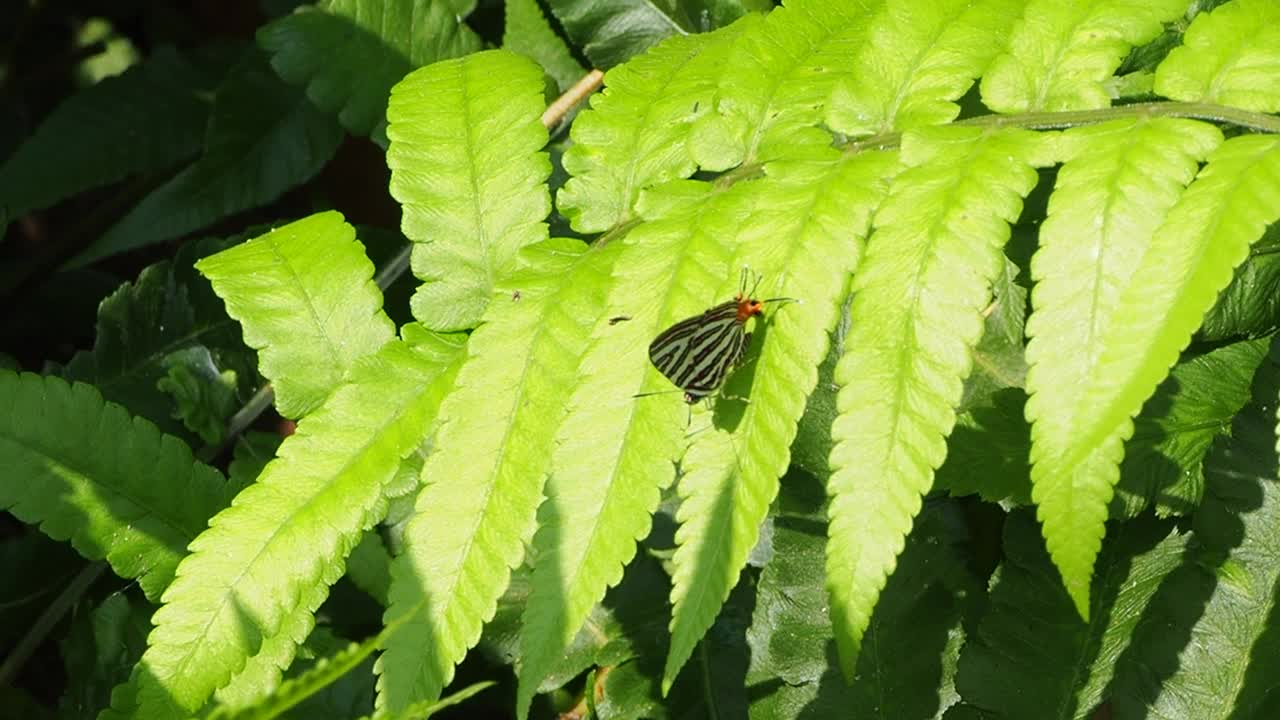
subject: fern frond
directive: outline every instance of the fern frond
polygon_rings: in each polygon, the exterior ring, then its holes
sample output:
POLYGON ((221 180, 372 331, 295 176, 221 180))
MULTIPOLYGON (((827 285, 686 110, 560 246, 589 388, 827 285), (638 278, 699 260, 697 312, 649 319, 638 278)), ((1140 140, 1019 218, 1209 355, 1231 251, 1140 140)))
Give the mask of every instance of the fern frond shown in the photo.
POLYGON ((94 387, 78 383, 71 385, 58 378, 0 371, 0 468, 0 507, 58 540, 68 540, 85 558, 106 560, 120 577, 136 578, 147 597, 155 601, 169 584, 188 544, 205 529, 209 519, 231 501, 230 487, 217 470, 196 461, 185 443, 159 432, 149 421, 132 417, 118 405, 104 402, 94 387))
POLYGON ((331 211, 313 215, 199 261, 195 267, 212 282, 215 291, 226 303, 227 313, 241 323, 246 343, 258 350, 262 373, 273 382, 277 407, 283 416, 298 419, 322 403, 358 358, 371 354, 393 337, 393 324, 381 309, 383 297, 372 280, 373 268, 353 230, 338 213, 331 211))
MULTIPOLYGON (((956 685, 966 703, 987 713, 983 717, 1013 720, 1021 718, 1095 718, 1094 709, 1111 695, 1111 683, 1117 671, 1116 660, 1131 651, 1135 628, 1148 621, 1148 614, 1165 603, 1166 585, 1185 558, 1192 536, 1172 530, 1172 523, 1147 518, 1118 526, 1099 557, 1099 571, 1095 584, 1095 602, 1109 611, 1096 613, 1092 623, 1081 622, 1040 540, 1031 512, 1015 512, 1005 521, 1002 546, 1006 555, 990 590, 990 609, 967 641, 960 657, 956 685)), ((1205 717, 1174 714, 1160 717, 1205 717)))
POLYGON ((1066 2, 1058 0, 1032 0, 1026 4, 1022 19, 1014 29, 1005 52, 993 60, 980 85, 983 104, 997 112, 1062 111, 1109 107, 1111 100, 1105 83, 1133 47, 1149 42, 1161 33, 1164 23, 1173 21, 1186 11, 1187 3, 1183 0, 1089 0, 1066 2))
POLYGON ((1255 377, 1251 401, 1232 423, 1230 435, 1219 439, 1205 461, 1206 494, 1193 520, 1196 545, 1177 572, 1167 578, 1145 621, 1134 630, 1129 651, 1116 662, 1117 679, 1111 697, 1117 717, 1204 718, 1208 720, 1270 717, 1275 701, 1277 670, 1277 629, 1276 588, 1280 586, 1280 565, 1274 561, 1280 550, 1280 485, 1277 481, 1276 401, 1280 393, 1280 369, 1275 346, 1255 377))
POLYGON ((1184 35, 1182 45, 1172 50, 1155 71, 1155 92, 1172 99, 1228 105, 1268 113, 1280 112, 1280 84, 1275 81, 1280 75, 1280 5, 1270 0, 1236 0, 1207 13, 1198 14, 1184 35))
POLYGON ((991 285, 1003 266, 1002 247, 1026 195, 1038 180, 1032 166, 1042 161, 1044 138, 1026 133, 991 133, 953 127, 909 132, 903 137, 902 158, 909 169, 898 176, 877 218, 864 261, 854 279, 851 332, 836 370, 839 415, 832 427, 830 531, 827 567, 833 619, 843 672, 851 679, 868 619, 939 465, 943 462, 973 348, 983 329, 982 311, 991 298, 991 285))
POLYGON ((239 495, 231 507, 214 517, 208 530, 196 539, 157 611, 148 649, 139 665, 139 717, 168 717, 197 711, 215 690, 225 685, 301 607, 312 612, 343 571, 343 560, 363 532, 386 512, 382 489, 398 469, 401 459, 420 444, 456 371, 457 348, 441 339, 435 348, 417 349, 396 341, 355 363, 348 383, 335 391, 323 408, 304 419, 257 482, 239 495))
MULTIPOLYGON (((1192 184, 1183 192, 1154 233, 1133 276, 1115 300, 1113 319, 1101 333, 1092 380, 1072 402, 1078 411, 1071 429, 1057 428, 1041 437, 1055 444, 1033 452, 1033 479, 1039 475, 1036 490, 1047 543, 1081 612, 1087 608, 1088 578, 1106 510, 1082 520, 1067 517, 1068 507, 1077 515, 1082 509, 1059 478, 1116 476, 1111 467, 1120 461, 1120 442, 1132 433, 1132 419, 1166 375, 1221 290, 1230 282, 1233 269, 1246 258, 1249 246, 1280 214, 1280 138, 1272 136, 1241 136, 1218 146, 1192 184), (1105 469, 1097 466, 1105 455, 1105 469)), ((1045 410, 1028 408, 1028 416, 1036 424, 1045 410)), ((1084 507, 1111 499, 1109 489, 1084 507)), ((1086 485, 1098 494, 1099 483, 1086 485)))
POLYGON ((798 419, 817 380, 817 366, 828 351, 829 335, 838 320, 850 274, 859 260, 873 209, 878 206, 898 161, 894 152, 843 156, 834 152, 827 162, 770 165, 769 178, 754 189, 768 208, 748 219, 737 262, 766 273, 764 295, 796 297, 803 303, 773 312, 763 328, 757 324, 755 346, 761 349, 750 370, 752 397, 731 429, 711 428, 696 435, 681 464, 678 548, 674 556, 672 638, 663 679, 664 695, 727 598, 758 539, 760 525, 778 490, 778 479, 787 468, 798 419))
POLYGON ((960 111, 956 103, 1004 45, 1022 4, 1021 0, 947 0, 943 2, 893 2, 880 9, 867 30, 872 41, 858 45, 844 63, 857 71, 842 74, 836 83, 826 109, 825 119, 831 128, 848 135, 869 135, 952 121, 960 111), (891 43, 878 38, 893 38, 891 43))
POLYGON ((557 207, 579 232, 603 232, 634 217, 633 205, 644 188, 691 175, 697 167, 687 145, 696 120, 711 110, 711 96, 720 73, 724 72, 732 43, 744 29, 756 24, 754 18, 710 34, 674 37, 606 74, 604 91, 592 97, 591 107, 576 118, 571 131, 573 143, 563 156, 564 169, 572 175, 557 196, 557 207))
POLYGON ((437 63, 414 72, 393 88, 388 111, 390 147, 386 156, 392 172, 390 192, 403 206, 402 230, 415 244, 412 257, 413 273, 424 281, 411 300, 414 317, 430 330, 447 331, 473 328, 490 300, 495 280, 514 270, 518 249, 546 238, 550 200, 545 182, 552 169, 543 148, 548 134, 538 118, 544 109, 542 69, 527 58, 500 49, 437 63))
POLYGON ((1091 411, 1084 389, 1097 382, 1112 386, 1116 378, 1099 373, 1098 364, 1125 287, 1143 271, 1167 277, 1164 256, 1147 254, 1155 234, 1202 160, 1222 139, 1215 127, 1192 121, 1163 119, 1150 122, 1121 121, 1100 126, 1074 129, 1063 134, 1060 145, 1065 161, 1040 232, 1040 247, 1032 261, 1033 312, 1028 321, 1027 417, 1032 423, 1033 498, 1037 505, 1050 551, 1082 612, 1087 606, 1089 569, 1100 545, 1124 441, 1132 431, 1131 425, 1090 450, 1089 460, 1076 466, 1064 465, 1059 458, 1073 451, 1091 411), (1154 265, 1143 268, 1144 256, 1154 265))
POLYGON ((306 96, 320 108, 337 116, 342 125, 356 134, 368 135, 385 147, 386 108, 391 88, 412 70, 443 59, 469 54, 482 48, 481 39, 462 22, 456 2, 444 0, 322 0, 313 7, 307 6, 258 30, 257 43, 272 55, 271 63, 276 73, 290 83, 306 86, 306 96))
POLYGON ((517 711, 523 719, 535 690, 582 625, 592 606, 622 577, 623 567, 635 555, 636 541, 648 534, 651 515, 658 505, 661 491, 672 479, 685 412, 677 394, 635 399, 634 393, 661 388, 666 381, 651 366, 644 349, 663 327, 722 300, 716 293, 734 273, 729 262, 750 207, 750 194, 737 188, 714 194, 702 183, 684 182, 650 192, 654 197, 672 191, 676 197, 653 198, 656 204, 672 203, 679 208, 666 217, 640 225, 626 235, 601 320, 594 327, 563 422, 556 436, 551 469, 533 543, 536 560, 522 632, 517 711), (604 317, 630 315, 628 322, 609 324, 604 317))
POLYGON ((700 150, 695 156, 704 168, 718 169, 770 160, 804 157, 806 152, 817 150, 820 154, 831 142, 830 132, 817 127, 838 72, 854 72, 849 59, 857 45, 864 41, 869 20, 886 0, 861 0, 857 3, 836 3, 823 0, 796 0, 771 11, 765 21, 746 31, 735 44, 714 98, 716 112, 701 119, 695 132, 698 141, 707 141, 720 152, 707 159, 700 150))
POLYGON ((579 358, 603 301, 614 251, 584 253, 586 246, 578 240, 557 239, 530 248, 524 256, 532 266, 510 278, 497 293, 481 326, 469 338, 467 360, 440 412, 441 424, 434 441, 436 448, 422 468, 423 488, 416 501, 416 512, 404 531, 404 549, 395 559, 387 621, 413 617, 387 638, 379 662, 378 708, 395 714, 422 700, 434 700, 452 677, 454 666, 478 639, 482 623, 492 617, 499 597, 507 587, 510 568, 518 563, 530 538, 557 427, 574 383, 579 358), (519 290, 519 301, 512 301, 512 290, 519 290))

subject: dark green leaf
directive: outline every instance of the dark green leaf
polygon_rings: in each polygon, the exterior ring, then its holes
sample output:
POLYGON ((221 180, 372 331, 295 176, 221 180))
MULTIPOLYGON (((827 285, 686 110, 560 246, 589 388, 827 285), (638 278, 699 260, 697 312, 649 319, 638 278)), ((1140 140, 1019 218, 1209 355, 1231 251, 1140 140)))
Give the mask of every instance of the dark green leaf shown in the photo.
POLYGON ((775 6, 773 0, 679 0, 679 6, 692 23, 693 29, 697 32, 706 32, 730 24, 748 12, 767 12, 775 6))
POLYGON ((342 125, 355 134, 372 135, 374 140, 385 148, 385 114, 390 88, 413 70, 440 60, 467 54, 481 49, 481 41, 461 20, 475 3, 444 0, 325 0, 265 26, 258 33, 258 43, 271 54, 271 63, 278 75, 294 85, 306 85, 306 94, 317 107, 337 116, 342 125))
POLYGON ((202 157, 153 192, 95 242, 68 263, 77 267, 116 253, 180 237, 227 216, 272 202, 287 190, 311 179, 333 157, 343 134, 333 119, 313 106, 302 91, 279 80, 259 51, 253 49, 240 60, 217 90, 202 157))
POLYGON ((109 78, 67 99, 42 124, 0 167, 0 216, 17 217, 28 211, 43 208, 89 188, 114 182, 135 173, 163 171, 197 154, 209 111, 207 96, 217 78, 200 67, 199 58, 187 58, 167 47, 118 77, 109 78))
POLYGON ((1200 340, 1219 341, 1242 336, 1258 337, 1272 333, 1280 326, 1280 225, 1272 225, 1254 245, 1248 259, 1236 269, 1232 282, 1222 293, 1214 306, 1206 316, 1198 334, 1200 340))
POLYGON ((150 607, 130 599, 127 593, 115 593, 107 597, 99 606, 75 619, 70 632, 61 644, 69 685, 60 702, 60 716, 66 720, 73 718, 93 718, 100 709, 109 705, 111 688, 127 679, 133 665, 141 656, 146 644, 146 636, 150 628, 150 607))
POLYGON ((243 433, 238 439, 233 452, 233 458, 228 468, 229 481, 237 488, 242 489, 257 479, 268 462, 274 458, 276 451, 282 440, 280 434, 254 431, 243 433))
POLYGON ((1234 420, 1230 438, 1220 437, 1205 461, 1206 494, 1193 520, 1197 543, 1174 574, 1168 578, 1133 633, 1130 651, 1116 660, 1117 676, 1112 696, 1117 717, 1198 718, 1266 718, 1274 715, 1280 666, 1280 607, 1275 601, 1280 582, 1280 494, 1277 482, 1276 409, 1280 378, 1275 347, 1254 378, 1251 403, 1234 420))
POLYGON ((226 429, 225 420, 238 409, 236 371, 228 369, 219 369, 207 347, 199 346, 173 352, 162 360, 167 374, 157 382, 157 388, 173 397, 176 407, 175 417, 181 419, 187 428, 200 436, 207 445, 219 445, 224 437, 226 429))
POLYGON ((671 0, 549 0, 548 5, 575 44, 580 47, 597 69, 608 69, 625 61, 672 35, 685 35, 696 29, 682 6, 671 0))
POLYGON ((846 300, 838 323, 832 335, 830 351, 818 368, 818 380, 814 390, 808 397, 804 413, 798 424, 797 434, 792 446, 792 464, 818 477, 826 477, 829 471, 828 460, 831 449, 831 427, 837 415, 837 388, 834 378, 835 365, 844 352, 844 346, 849 327, 848 301, 846 300))
POLYGON ((1031 491, 1029 456, 1030 448, 1030 427, 1024 417, 1026 394, 1020 388, 1006 388, 991 395, 984 404, 973 408, 958 417, 956 426, 948 440, 948 456, 935 476, 935 488, 944 489, 956 496, 976 494, 993 503, 1009 501, 1019 505, 1029 503, 1031 491))
POLYGON ((100 304, 94 349, 78 353, 66 367, 65 378, 93 383, 105 397, 156 423, 164 431, 181 435, 184 426, 174 421, 174 403, 156 384, 166 375, 165 359, 176 352, 193 348, 206 348, 218 368, 235 370, 238 383, 238 398, 243 401, 253 392, 257 379, 255 354, 243 344, 239 326, 227 316, 222 301, 213 293, 209 282, 193 271, 194 260, 221 249, 223 242, 210 241, 185 245, 172 262, 165 261, 145 268, 134 283, 126 283, 100 304))
POLYGON ((1235 343, 1185 361, 1176 366, 1147 403, 1135 423, 1134 435, 1128 442, 1121 475, 1111 509, 1111 517, 1133 517, 1153 503, 1159 515, 1186 514, 1193 510, 1203 493, 1204 477, 1201 465, 1214 439, 1228 432, 1232 419, 1249 398, 1250 385, 1255 372, 1266 354, 1269 340, 1264 339, 1235 343))
POLYGON ((973 368, 964 385, 964 393, 958 410, 963 411, 981 404, 992 394, 1002 389, 1024 387, 1027 369, 1024 334, 1028 291, 1015 281, 1020 269, 1005 257, 1003 270, 994 282, 992 303, 985 311, 984 333, 973 352, 973 368))
POLYGON ((878 604, 865 638, 853 687, 846 685, 837 669, 833 631, 827 612, 828 599, 824 581, 826 530, 825 498, 821 486, 811 478, 794 472, 785 477, 774 526, 773 557, 760 577, 755 613, 748 636, 751 664, 747 679, 752 718, 839 717, 933 718, 955 700, 952 680, 962 635, 960 630, 961 598, 951 589, 956 581, 975 591, 979 587, 966 577, 943 518, 946 505, 931 504, 921 517, 878 604))
POLYGON ((991 606, 961 654, 956 685, 967 704, 993 718, 1091 718, 1095 706, 1109 695, 1106 691, 1114 666, 1114 658, 1124 651, 1143 612, 1157 603, 1152 599, 1166 577, 1182 560, 1189 536, 1173 531, 1171 522, 1149 518, 1111 525, 1095 569, 1090 624, 1081 621, 1044 547, 1036 521, 1030 511, 1018 511, 1005 522, 1004 545, 1006 556, 990 594, 991 606))

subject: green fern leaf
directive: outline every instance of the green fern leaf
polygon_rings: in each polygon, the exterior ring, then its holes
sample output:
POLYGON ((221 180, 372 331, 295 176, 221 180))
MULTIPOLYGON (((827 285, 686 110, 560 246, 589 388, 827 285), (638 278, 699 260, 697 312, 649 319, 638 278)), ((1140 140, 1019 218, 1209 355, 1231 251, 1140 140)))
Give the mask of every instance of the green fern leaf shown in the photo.
POLYGON ((834 152, 828 162, 770 166, 770 179, 755 190, 769 209, 750 218, 738 259, 753 268, 786 268, 780 275, 765 279, 766 295, 794 296, 804 303, 775 312, 764 329, 757 325, 756 344, 761 350, 751 366, 751 400, 731 429, 713 428, 697 434, 682 462, 681 495, 672 595, 671 643, 663 678, 664 694, 727 598, 758 539, 759 528, 778 489, 778 480, 788 465, 796 423, 817 380, 817 366, 828 351, 829 336, 839 317, 850 274, 858 261, 873 209, 878 206, 898 161, 894 152, 842 156, 834 152))
POLYGON ((71 97, 52 112, 0 167, 0 214, 13 218, 50 205, 89 188, 110 183, 136 173, 163 171, 197 154, 210 109, 204 94, 213 91, 211 73, 169 48, 160 48, 147 60, 116 77, 107 78, 71 97))
POLYGON ((1198 15, 1184 34, 1182 47, 1174 48, 1156 70, 1154 91, 1171 99, 1229 105, 1266 113, 1280 112, 1280 85, 1275 81, 1280 75, 1280 5, 1271 0, 1235 0, 1211 12, 1198 15))
POLYGON ((343 571, 343 560, 363 532, 386 512, 382 489, 395 473, 402 458, 419 445, 456 370, 457 346, 440 339, 432 348, 390 342, 376 354, 361 359, 352 369, 349 383, 336 390, 323 408, 304 419, 257 482, 238 496, 232 506, 210 521, 210 528, 190 545, 192 553, 183 561, 153 620, 155 627, 139 669, 138 717, 169 717, 194 712, 274 636, 284 634, 286 620, 296 620, 301 610, 314 611, 343 571))
MULTIPOLYGON (((1185 120, 1158 120, 1151 122, 1122 121, 1068 131, 1062 137, 1063 166, 1040 233, 1040 247, 1032 261, 1034 311, 1028 322, 1027 418, 1032 421, 1033 500, 1037 503, 1049 548, 1082 612, 1087 606, 1089 568, 1100 544, 1124 441, 1132 431, 1131 425, 1095 448, 1086 461, 1074 467, 1058 460, 1076 447, 1090 409, 1082 390, 1097 381, 1111 387, 1115 377, 1099 374, 1098 365, 1109 330, 1116 317, 1123 288, 1143 271, 1142 262, 1155 234, 1202 160, 1221 140, 1221 133, 1212 126, 1185 120)), ((1155 264, 1145 270, 1167 277, 1164 256, 1146 255, 1155 264)))
POLYGON ((424 486, 416 501, 416 512, 404 531, 404 548, 394 563, 388 622, 413 617, 387 638, 379 664, 378 708, 396 714, 415 702, 434 700, 453 675, 453 667, 479 638, 482 622, 491 617, 508 582, 510 568, 518 563, 532 534, 554 434, 573 386, 579 358, 601 305, 614 251, 585 253, 581 241, 556 239, 529 249, 524 256, 533 266, 511 277, 497 294, 482 324, 469 338, 467 360, 458 374, 457 388, 442 405, 435 447, 422 469, 424 486))
POLYGON ((943 2, 892 2, 878 11, 867 32, 870 38, 895 38, 892 42, 868 42, 858 45, 845 63, 858 71, 842 74, 835 86, 825 115, 829 127, 849 135, 885 133, 951 121, 959 114, 958 100, 1004 45, 1022 4, 1021 0, 947 0, 943 2))
POLYGON ((157 599, 170 582, 188 544, 205 529, 208 519, 231 502, 230 488, 218 471, 194 460, 187 445, 160 432, 149 421, 132 417, 118 405, 104 402, 96 390, 85 384, 70 385, 57 378, 0 371, 0 466, 5 468, 0 484, 0 507, 58 540, 68 540, 85 558, 106 560, 120 577, 135 578, 148 598, 157 599))
MULTIPOLYGON (((1091 512, 1092 517, 1080 519, 1081 507, 1110 500, 1110 491, 1094 480, 1085 485, 1093 499, 1079 504, 1062 480, 1078 476, 1113 479, 1121 451, 1120 441, 1132 434, 1132 419, 1166 375, 1219 293, 1230 282, 1233 269, 1247 256, 1249 244, 1261 235, 1266 225, 1280 218, 1280 137, 1242 136, 1225 142, 1214 151, 1194 182, 1184 191, 1154 234, 1132 278, 1115 300, 1113 318, 1101 332, 1092 380, 1072 402, 1079 410, 1069 431, 1045 426, 1045 453, 1033 452, 1033 473, 1042 473, 1035 489, 1047 543, 1081 612, 1087 607, 1088 578, 1106 510, 1091 512)), ((1037 416, 1048 410, 1028 407, 1028 416, 1038 425, 1037 416)))
POLYGON ((632 219, 636 200, 645 188, 692 174, 697 167, 687 145, 695 120, 709 112, 716 80, 725 67, 733 41, 752 21, 743 21, 726 30, 704 35, 675 37, 610 72, 605 77, 606 90, 592 97, 591 109, 578 115, 570 132, 573 144, 563 155, 564 168, 572 175, 557 196, 557 206, 578 232, 602 232, 632 219))
POLYGON ((1277 482, 1276 402, 1280 391, 1280 369, 1275 346, 1255 377, 1251 402, 1234 420, 1229 437, 1220 438, 1205 461, 1206 493, 1194 519, 1196 546, 1166 580, 1143 623, 1134 631, 1129 652, 1118 658, 1112 700, 1116 717, 1201 718, 1208 720, 1271 717, 1275 702, 1278 649, 1276 593, 1280 583, 1280 565, 1274 561, 1280 550, 1280 488, 1277 482))
POLYGON ((1006 51, 994 60, 981 82, 982 101, 988 108, 1003 113, 1078 110, 1108 107, 1112 101, 1105 84, 1132 48, 1150 42, 1162 32, 1164 23, 1174 21, 1187 10, 1186 0, 1139 0, 1135 2, 1107 0, 1080 0, 1073 2, 1054 0, 1032 0, 1026 4, 1022 21, 1014 28, 1006 51))
POLYGON ((247 344, 259 350, 261 372, 273 382, 277 407, 283 416, 298 419, 321 404, 358 358, 371 354, 393 337, 393 325, 381 310, 382 296, 372 281, 373 267, 351 228, 339 213, 330 211, 303 219, 199 261, 195 267, 211 281, 215 291, 225 301, 228 314, 242 323, 247 344))
POLYGON ((314 7, 306 7, 259 29, 256 41, 271 55, 271 64, 280 77, 293 84, 306 85, 306 94, 320 109, 337 114, 341 125, 354 133, 370 136, 385 148, 386 109, 391 88, 412 70, 448 58, 469 54, 482 48, 481 39, 462 22, 463 10, 457 0, 323 0, 314 7))
POLYGON ((1248 401, 1251 380, 1266 354, 1270 339, 1234 343, 1191 358, 1175 366, 1136 419, 1134 435, 1128 444, 1110 513, 1113 518, 1134 518, 1152 504, 1159 516, 1190 514, 1199 503, 1204 489, 1203 461, 1215 439, 1228 431, 1232 419, 1248 401))
POLYGON ((504 6, 503 47, 532 59, 539 63, 547 74, 554 79, 559 89, 563 92, 575 84, 586 72, 573 56, 564 41, 552 28, 536 0, 508 0, 504 6))
POLYGON ((852 329, 836 371, 839 415, 832 427, 830 533, 827 563, 833 622, 844 676, 852 677, 868 619, 939 465, 943 462, 972 351, 983 330, 982 311, 990 301, 992 284, 1003 266, 1002 247, 1021 208, 1021 199, 1035 185, 1042 138, 1026 133, 1002 134, 955 127, 908 132, 903 139, 902 159, 909 169, 899 175, 876 219, 876 229, 854 283, 852 329))
MULTIPOLYGON (((1116 526, 1100 556, 1094 595, 1099 610, 1091 623, 1081 622, 1039 539, 1036 524, 1030 512, 1016 512, 1005 521, 1003 544, 1005 559, 992 582, 990 609, 967 641, 959 659, 957 686, 966 703, 994 720, 1032 718, 1072 720, 1097 717, 1094 709, 1111 695, 1111 684, 1117 671, 1115 660, 1131 651, 1135 628, 1148 621, 1148 614, 1164 602, 1167 581, 1184 560, 1191 535, 1171 531, 1171 523, 1147 518, 1116 526)), ((1193 714, 1162 717, 1204 717, 1193 714)))
POLYGON ((260 650, 247 660, 243 668, 233 676, 225 686, 218 689, 214 696, 218 706, 233 710, 242 710, 263 702, 272 695, 281 684, 282 674, 292 663, 300 646, 305 642, 315 628, 314 609, 324 602, 328 592, 327 586, 321 585, 304 589, 305 595, 300 597, 296 608, 281 622, 279 630, 275 634, 264 638, 260 650))
POLYGON ((537 558, 522 630, 517 713, 524 718, 534 692, 581 627, 592 606, 621 579, 624 565, 635 555, 636 541, 648 534, 651 515, 659 503, 661 489, 671 482, 685 411, 676 394, 634 399, 633 394, 662 388, 666 381, 652 368, 643 349, 662 328, 722 300, 720 289, 737 273, 729 264, 753 198, 738 187, 716 194, 706 184, 684 181, 648 192, 641 211, 670 211, 666 216, 640 225, 625 236, 605 309, 593 330, 564 419, 557 433, 545 501, 539 509, 533 547, 537 558), (604 317, 627 315, 631 320, 611 325, 604 317))
POLYGON ((223 217, 269 203, 289 189, 314 177, 335 154, 343 135, 336 122, 316 109, 301 91, 286 85, 271 71, 260 51, 251 48, 216 90, 202 156, 152 192, 67 265, 77 267, 120 252, 175 238, 202 228, 223 217))
POLYGON ((501 49, 441 62, 414 72, 393 88, 388 109, 390 147, 387 158, 392 172, 390 192, 403 205, 403 231, 415 244, 412 257, 413 273, 425 282, 411 299, 414 316, 429 329, 447 331, 475 327, 490 299, 495 280, 514 270, 518 249, 547 238, 545 219, 551 207, 545 182, 551 165, 542 149, 548 134, 538 118, 544 108, 542 69, 526 58, 501 49))

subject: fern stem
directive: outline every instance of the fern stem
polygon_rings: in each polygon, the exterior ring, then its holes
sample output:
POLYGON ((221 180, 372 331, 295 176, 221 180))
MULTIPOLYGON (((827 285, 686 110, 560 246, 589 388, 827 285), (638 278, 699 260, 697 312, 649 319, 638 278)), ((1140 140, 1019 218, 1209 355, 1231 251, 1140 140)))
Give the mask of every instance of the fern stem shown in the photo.
POLYGON ((642 220, 638 218, 632 218, 618 225, 601 235, 592 245, 593 248, 600 248, 605 246, 613 240, 626 235, 631 229, 640 224, 642 220))
POLYGON ((205 446, 197 454, 197 459, 207 463, 222 454, 257 418, 262 412, 274 402, 274 390, 271 384, 267 383, 256 392, 245 405, 232 416, 228 423, 228 429, 222 444, 205 446))
POLYGON ((707 705, 707 712, 710 720, 719 720, 719 714, 717 709, 716 698, 711 682, 710 672, 711 664, 705 642, 701 642, 698 646, 701 674, 703 682, 703 689, 704 699, 707 705))
MULTIPOLYGON (((989 114, 956 121, 952 125, 984 126, 994 128, 1016 128, 1036 130, 1064 129, 1073 127, 1098 124, 1119 119, 1168 117, 1193 119, 1228 124, 1261 133, 1280 134, 1280 117, 1231 107, 1204 103, 1176 102, 1147 102, 1094 110, 1026 113, 1005 115, 989 114)), ((856 153, 868 150, 892 149, 901 144, 901 133, 885 133, 847 142, 843 147, 846 152, 856 153)))
POLYGON ((1173 102, 1150 102, 1131 104, 1096 110, 1016 114, 1012 115, 988 115, 960 120, 953 124, 1001 127, 1016 127, 1028 129, 1057 129, 1102 123, 1117 119, 1137 117, 1142 118, 1162 117, 1187 118, 1230 124, 1263 133, 1280 133, 1280 117, 1236 108, 1205 103, 1173 102))
POLYGON ((0 686, 7 686, 33 652, 41 645, 48 634, 57 624, 71 607, 76 604, 84 593, 106 570, 107 564, 101 560, 86 565, 40 615, 9 654, 0 665, 0 686))
POLYGON ((740 181, 755 179, 765 176, 765 171, 762 165, 758 163, 748 163, 750 164, 741 165, 723 174, 715 180, 715 187, 718 189, 725 189, 740 181))

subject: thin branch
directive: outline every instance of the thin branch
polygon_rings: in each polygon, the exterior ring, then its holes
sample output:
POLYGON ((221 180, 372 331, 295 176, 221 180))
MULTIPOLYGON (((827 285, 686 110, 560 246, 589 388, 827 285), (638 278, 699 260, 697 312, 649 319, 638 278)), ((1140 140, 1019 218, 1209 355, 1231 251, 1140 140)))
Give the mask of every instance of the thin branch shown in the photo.
POLYGON ((102 561, 96 561, 85 566, 44 610, 19 641, 0 666, 0 688, 10 683, 32 654, 41 645, 48 634, 89 588, 107 569, 107 564, 102 561))
POLYGON ((594 69, 587 74, 555 100, 544 112, 541 117, 542 124, 549 129, 561 122, 571 109, 596 91, 602 85, 604 74, 602 70, 594 69))

